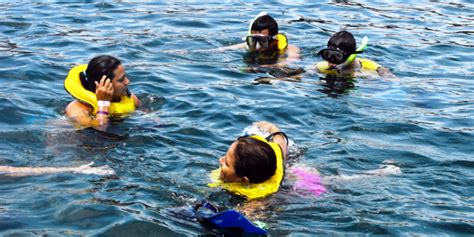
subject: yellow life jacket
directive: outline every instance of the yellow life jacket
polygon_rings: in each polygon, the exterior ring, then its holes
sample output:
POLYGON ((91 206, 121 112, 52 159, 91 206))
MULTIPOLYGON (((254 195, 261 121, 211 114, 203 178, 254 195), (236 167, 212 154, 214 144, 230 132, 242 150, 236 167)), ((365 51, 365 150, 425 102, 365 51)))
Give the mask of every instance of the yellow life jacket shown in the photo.
POLYGON ((219 179, 220 169, 213 170, 209 176, 211 179, 211 183, 208 184, 209 187, 217 187, 219 186, 226 190, 236 194, 244 197, 248 200, 258 199, 265 197, 278 191, 280 185, 283 179, 284 175, 283 153, 280 147, 277 143, 268 141, 261 136, 257 135, 253 135, 252 138, 262 141, 270 145, 276 155, 277 166, 276 167, 275 174, 267 180, 261 183, 244 183, 240 182, 226 183, 219 179))
MULTIPOLYGON (((80 78, 79 74, 87 69, 87 65, 85 64, 73 67, 69 72, 67 77, 64 82, 64 86, 66 91, 72 96, 80 101, 84 102, 90 105, 93 109, 92 113, 95 115, 98 109, 97 100, 96 94, 88 90, 83 87, 80 78)), ((120 102, 111 102, 109 109, 109 116, 118 116, 127 114, 135 111, 135 102, 131 96, 122 96, 120 102)))
MULTIPOLYGON (((362 71, 365 70, 372 71, 376 71, 380 66, 380 65, 373 61, 368 59, 360 58, 358 58, 354 60, 358 60, 361 66, 360 70, 362 71)), ((321 73, 331 75, 336 75, 337 73, 335 69, 329 69, 329 63, 326 61, 321 61, 316 64, 316 69, 321 73)))
POLYGON ((278 43, 278 52, 279 54, 283 54, 285 53, 288 46, 288 41, 286 35, 280 33, 276 35, 276 39, 278 43))

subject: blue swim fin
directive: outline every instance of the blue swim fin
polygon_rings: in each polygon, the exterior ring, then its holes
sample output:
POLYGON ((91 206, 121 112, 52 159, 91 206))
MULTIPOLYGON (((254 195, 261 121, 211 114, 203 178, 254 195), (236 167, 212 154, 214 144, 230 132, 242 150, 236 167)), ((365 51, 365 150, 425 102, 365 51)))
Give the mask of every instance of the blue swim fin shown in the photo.
POLYGON ((238 234, 254 236, 266 236, 268 232, 263 229, 256 226, 242 215, 242 214, 234 210, 230 210, 218 212, 217 208, 208 202, 204 201, 197 205, 195 209, 197 218, 201 223, 228 234, 238 234))

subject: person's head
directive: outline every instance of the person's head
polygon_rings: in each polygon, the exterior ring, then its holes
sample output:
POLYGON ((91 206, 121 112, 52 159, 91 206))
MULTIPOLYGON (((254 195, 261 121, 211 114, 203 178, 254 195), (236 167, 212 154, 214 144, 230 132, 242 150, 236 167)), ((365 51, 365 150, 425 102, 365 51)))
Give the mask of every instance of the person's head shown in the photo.
POLYGON ((247 44, 251 51, 260 52, 275 51, 278 47, 278 45, 275 37, 278 33, 278 25, 276 21, 272 17, 268 15, 262 15, 255 19, 252 24, 250 28, 250 34, 247 38, 247 44))
POLYGON ((340 64, 345 62, 350 55, 356 52, 356 42, 354 36, 350 32, 346 31, 340 31, 332 35, 327 44, 327 49, 322 50, 317 54, 320 54, 323 58, 325 60, 332 64, 340 64))
POLYGON ((251 137, 241 137, 230 146, 225 156, 221 157, 219 161, 221 166, 221 170, 220 177, 223 182, 237 182, 260 183, 265 181, 274 175, 277 167, 276 154, 269 144, 251 137))
POLYGON ((327 44, 328 49, 329 48, 338 48, 343 51, 348 53, 352 53, 356 51, 356 42, 354 37, 350 32, 346 31, 340 31, 332 35, 327 44))
POLYGON ((112 84, 114 88, 113 99, 117 99, 121 97, 129 94, 128 86, 130 82, 126 76, 124 68, 121 63, 118 59, 112 56, 105 55, 101 55, 91 59, 89 63, 85 72, 81 73, 80 77, 83 87, 88 90, 95 93, 96 87, 95 82, 99 82, 104 75, 111 80, 112 84))

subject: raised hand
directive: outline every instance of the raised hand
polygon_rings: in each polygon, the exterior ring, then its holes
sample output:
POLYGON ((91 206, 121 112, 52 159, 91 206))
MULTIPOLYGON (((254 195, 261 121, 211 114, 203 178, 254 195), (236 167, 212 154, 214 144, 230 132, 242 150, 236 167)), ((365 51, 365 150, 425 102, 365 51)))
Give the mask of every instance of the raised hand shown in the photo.
POLYGON ((96 86, 96 90, 95 95, 96 93, 97 100, 107 101, 111 101, 112 99, 113 94, 114 90, 113 83, 112 85, 111 79, 107 78, 104 74, 101 79, 99 83, 97 81, 95 82, 96 86))

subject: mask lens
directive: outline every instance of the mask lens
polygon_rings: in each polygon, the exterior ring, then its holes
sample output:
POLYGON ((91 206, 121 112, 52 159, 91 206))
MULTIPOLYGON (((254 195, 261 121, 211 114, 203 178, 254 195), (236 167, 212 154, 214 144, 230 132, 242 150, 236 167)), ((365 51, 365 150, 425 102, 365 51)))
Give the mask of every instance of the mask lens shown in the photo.
POLYGON ((264 48, 268 48, 269 42, 269 41, 268 37, 259 37, 259 41, 263 49, 264 48))
POLYGON ((249 49, 254 50, 256 49, 257 42, 258 42, 261 48, 266 49, 269 47, 269 42, 271 42, 272 38, 273 37, 267 36, 247 36, 246 41, 249 48, 249 49))
POLYGON ((246 41, 247 45, 250 50, 255 50, 257 42, 253 36, 247 36, 246 41))
POLYGON ((344 52, 334 49, 325 49, 317 53, 321 55, 323 59, 331 63, 338 64, 340 64, 344 62, 346 58, 344 52))

